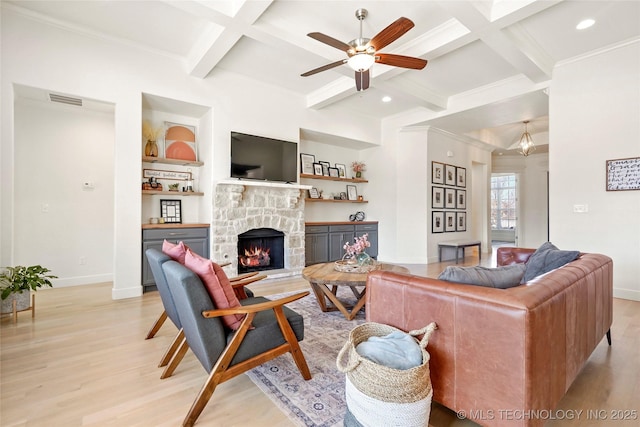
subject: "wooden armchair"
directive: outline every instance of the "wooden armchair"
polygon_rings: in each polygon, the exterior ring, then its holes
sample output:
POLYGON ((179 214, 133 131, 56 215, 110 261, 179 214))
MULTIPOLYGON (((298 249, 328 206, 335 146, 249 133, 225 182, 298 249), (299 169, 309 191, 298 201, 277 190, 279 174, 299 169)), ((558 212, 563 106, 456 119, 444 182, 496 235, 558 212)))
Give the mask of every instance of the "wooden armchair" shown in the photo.
MULTIPOLYGON (((168 317, 179 331, 160 360, 158 367, 166 367, 161 375, 161 379, 169 377, 173 372, 188 350, 185 340, 181 322, 175 307, 175 304, 167 283, 165 275, 162 269, 162 265, 172 259, 168 256, 155 248, 151 248, 146 251, 146 255, 163 304, 164 310, 145 339, 152 338, 168 317), (169 366, 169 362, 173 359, 177 352, 180 352, 180 356, 174 360, 173 364, 169 366)), ((237 295, 243 295, 245 299, 249 295, 254 296, 250 290, 245 290, 244 286, 267 277, 256 273, 248 273, 247 275, 239 276, 233 279, 230 279, 237 295)))
MULTIPOLYGON (((238 299, 241 299, 253 296, 252 291, 243 287, 247 285, 266 278, 266 275, 259 275, 259 272, 250 272, 229 279, 234 287, 238 299)), ((166 321, 168 314, 166 310, 166 304, 165 309, 154 323, 145 338, 145 339, 149 339, 153 338, 166 321)), ((158 284, 158 280, 152 266, 152 271, 158 290, 160 291, 160 285, 158 284)), ((226 267, 232 263, 227 263, 219 264, 220 267, 226 267)), ((147 258, 150 264, 151 266, 151 261, 147 258)), ((162 291, 160 293, 162 298, 162 291)))
POLYGON ((303 354, 298 343, 304 336, 304 322, 302 316, 283 305, 308 295, 310 292, 303 292, 287 297, 272 301, 262 297, 247 298, 241 301, 242 307, 223 309, 216 309, 205 287, 198 276, 194 272, 174 261, 167 261, 162 266, 181 321, 186 341, 202 365, 209 374, 207 379, 192 405, 183 422, 182 426, 192 426, 204 409, 219 384, 285 353, 290 353, 304 379, 311 379, 311 375, 303 354), (228 329, 221 320, 221 316, 232 314, 247 314, 236 331, 228 329))

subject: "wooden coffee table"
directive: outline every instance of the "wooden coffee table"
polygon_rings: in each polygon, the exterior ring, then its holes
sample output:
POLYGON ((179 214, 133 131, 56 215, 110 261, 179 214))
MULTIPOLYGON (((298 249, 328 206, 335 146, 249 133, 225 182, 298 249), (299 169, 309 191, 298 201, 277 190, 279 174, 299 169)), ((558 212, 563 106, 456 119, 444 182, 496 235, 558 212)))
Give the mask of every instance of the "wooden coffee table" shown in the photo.
MULTIPOLYGON (((326 312, 339 310, 344 315, 347 320, 353 320, 358 312, 365 305, 365 298, 367 273, 347 273, 334 270, 334 263, 330 262, 308 266, 302 272, 302 276, 310 283, 322 312, 326 312), (348 286, 357 300, 355 306, 347 306, 337 298, 337 292, 339 286, 348 286)), ((404 267, 392 264, 378 263, 377 270, 408 273, 408 269, 404 267)))

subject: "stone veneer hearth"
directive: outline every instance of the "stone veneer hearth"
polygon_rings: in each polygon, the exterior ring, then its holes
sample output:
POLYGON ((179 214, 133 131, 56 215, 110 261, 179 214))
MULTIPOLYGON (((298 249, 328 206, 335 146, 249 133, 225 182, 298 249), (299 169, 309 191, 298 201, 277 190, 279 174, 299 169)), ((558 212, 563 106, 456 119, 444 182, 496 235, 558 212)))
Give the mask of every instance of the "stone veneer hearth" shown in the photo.
MULTIPOLYGON (((229 262, 233 264, 228 267, 233 275, 237 274, 237 239, 239 234, 255 228, 272 228, 285 233, 284 245, 285 271, 291 275, 300 274, 305 265, 305 251, 304 200, 303 191, 300 187, 281 184, 270 185, 263 183, 259 185, 241 184, 235 183, 219 183, 216 187, 213 203, 212 242, 212 259, 218 262, 229 262)), ((266 271, 265 274, 272 274, 277 272, 266 271)))

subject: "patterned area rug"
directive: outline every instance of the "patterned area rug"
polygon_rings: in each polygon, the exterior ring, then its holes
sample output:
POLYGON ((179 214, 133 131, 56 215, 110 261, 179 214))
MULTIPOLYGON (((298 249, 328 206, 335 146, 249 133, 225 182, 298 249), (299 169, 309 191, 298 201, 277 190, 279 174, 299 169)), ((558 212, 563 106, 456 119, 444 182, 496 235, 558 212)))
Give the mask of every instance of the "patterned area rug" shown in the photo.
MULTIPOLYGON (((306 297, 287 305, 304 317, 305 331, 305 338, 300 344, 313 378, 308 381, 304 380, 289 354, 283 355, 258 367, 247 373, 250 379, 282 410, 298 425, 309 427, 323 427, 342 426, 346 411, 345 392, 345 375, 336 368, 336 358, 338 353, 348 339, 349 333, 353 328, 365 321, 364 311, 360 311, 353 321, 347 321, 339 311, 322 313, 318 305, 315 297, 313 293, 306 297)), ((349 289, 340 289, 338 295, 340 299, 355 303, 349 289)), ((268 296, 272 299, 288 294, 268 296)))

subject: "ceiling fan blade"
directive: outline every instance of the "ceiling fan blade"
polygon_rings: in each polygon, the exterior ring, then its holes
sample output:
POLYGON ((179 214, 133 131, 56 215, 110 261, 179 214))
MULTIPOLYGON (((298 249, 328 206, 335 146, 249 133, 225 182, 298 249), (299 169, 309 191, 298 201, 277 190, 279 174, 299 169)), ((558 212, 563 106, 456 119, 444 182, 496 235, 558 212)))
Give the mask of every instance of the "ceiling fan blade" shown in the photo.
POLYGON ((420 58, 391 54, 385 54, 381 53, 376 55, 376 63, 405 68, 416 69, 420 70, 426 66, 428 61, 420 58))
POLYGON ((368 70, 361 72, 356 71, 355 74, 355 78, 357 91, 361 91, 365 90, 369 88, 370 80, 370 72, 371 71, 368 70))
POLYGON ((302 77, 310 76, 317 73, 331 69, 343 64, 348 60, 344 59, 317 68, 301 74, 302 77))
POLYGON ((309 37, 345 52, 352 48, 348 44, 334 38, 318 32, 314 32, 307 34, 309 37))
POLYGON ((401 17, 395 21, 372 38, 368 44, 369 45, 374 47, 376 51, 380 50, 400 37, 412 28, 414 27, 414 24, 409 18, 401 17))

